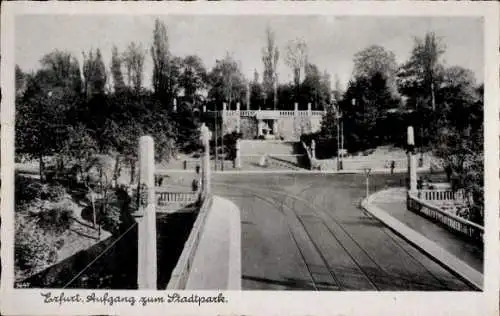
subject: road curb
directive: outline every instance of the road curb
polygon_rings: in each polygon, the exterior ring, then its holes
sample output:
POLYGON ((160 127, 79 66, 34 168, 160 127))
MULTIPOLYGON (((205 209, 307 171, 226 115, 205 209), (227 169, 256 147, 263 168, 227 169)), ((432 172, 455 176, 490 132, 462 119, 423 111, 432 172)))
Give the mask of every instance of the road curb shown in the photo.
POLYGON ((462 278, 468 283, 478 290, 483 290, 483 274, 477 271, 458 258, 447 251, 437 244, 409 227, 390 215, 382 209, 372 204, 373 199, 384 190, 375 193, 364 199, 361 203, 361 207, 366 211, 379 220, 407 241, 442 265, 446 267, 462 278))

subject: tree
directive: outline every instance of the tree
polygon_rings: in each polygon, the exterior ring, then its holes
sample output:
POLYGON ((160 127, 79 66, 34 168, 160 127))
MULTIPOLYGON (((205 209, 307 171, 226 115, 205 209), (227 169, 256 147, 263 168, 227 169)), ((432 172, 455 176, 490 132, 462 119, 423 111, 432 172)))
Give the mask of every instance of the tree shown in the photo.
POLYGON ((179 87, 183 90, 184 94, 184 99, 193 106, 197 101, 201 101, 201 91, 207 88, 208 75, 204 65, 200 57, 193 55, 189 55, 182 59, 179 70, 180 74, 179 79, 179 87))
POLYGON ((56 50, 48 54, 44 55, 40 61, 41 67, 40 71, 38 73, 39 78, 44 77, 41 83, 46 88, 52 88, 57 87, 66 90, 66 93, 78 94, 81 92, 82 82, 79 64, 76 58, 68 52, 56 50))
POLYGON ((390 139, 391 135, 405 132, 388 129, 385 121, 387 110, 395 107, 400 102, 391 95, 383 74, 377 73, 370 78, 360 77, 350 82, 348 88, 340 105, 340 108, 344 116, 344 130, 349 132, 345 134, 347 146, 350 151, 362 150, 375 147, 386 142, 390 139))
POLYGON ((127 73, 127 80, 129 87, 133 89, 136 93, 141 91, 142 87, 143 69, 144 66, 145 52, 141 45, 134 42, 131 42, 123 54, 123 59, 127 73))
POLYGON ((59 152, 64 142, 67 138, 67 127, 65 120, 66 112, 69 107, 63 97, 60 90, 55 90, 56 93, 47 90, 43 81, 47 72, 41 71, 34 76, 29 78, 26 91, 23 96, 16 99, 16 130, 15 137, 17 153, 26 155, 37 158, 39 162, 40 177, 43 182, 45 174, 45 168, 44 157, 59 152))
POLYGON ((179 64, 179 61, 174 60, 170 52, 166 25, 157 19, 155 22, 155 26, 153 34, 153 44, 151 48, 151 53, 153 61, 153 87, 156 97, 166 106, 171 106, 176 95, 176 88, 175 81, 177 68, 179 64))
POLYGON ((16 95, 22 95, 23 91, 24 92, 27 74, 26 75, 16 63, 15 70, 15 83, 16 95))
POLYGON ((400 86, 403 92, 409 95, 413 94, 417 96, 416 105, 420 104, 435 111, 436 107, 436 101, 435 94, 443 68, 440 62, 441 57, 445 51, 445 46, 436 36, 433 32, 425 34, 424 39, 419 38, 415 38, 415 41, 411 56, 408 62, 402 66, 399 76, 400 78, 400 86))
POLYGON ((291 69, 293 73, 294 83, 296 91, 296 98, 298 98, 301 81, 302 72, 307 63, 307 44, 301 39, 294 39, 296 40, 289 41, 287 45, 287 49, 286 53, 285 62, 291 69))
POLYGON ((264 65, 263 80, 263 85, 266 95, 266 100, 272 100, 273 104, 273 109, 276 110, 278 100, 277 89, 278 83, 277 66, 279 59, 279 50, 275 43, 275 35, 273 31, 268 27, 266 30, 266 40, 267 38, 266 46, 262 50, 262 60, 264 65))
POLYGON ((211 88, 209 91, 209 97, 218 103, 227 102, 230 106, 234 103, 244 99, 246 87, 246 82, 238 64, 228 53, 223 59, 216 61, 216 64, 209 74, 211 88))
POLYGON ((394 52, 386 51, 383 47, 376 45, 372 45, 355 54, 354 61, 353 78, 371 78, 377 73, 382 75, 386 82, 391 94, 395 97, 399 96, 396 83, 396 76, 398 68, 394 52))
POLYGON ((325 109, 330 102, 331 96, 331 85, 329 75, 325 71, 322 75, 319 70, 317 66, 309 63, 305 68, 305 77, 300 90, 301 91, 300 96, 299 103, 311 103, 314 110, 315 109, 325 109))
POLYGON ((340 80, 337 74, 335 74, 334 81, 333 97, 336 104, 337 104, 341 101, 343 93, 340 82, 340 80))
POLYGON ((100 49, 97 49, 95 54, 91 49, 88 54, 83 53, 84 62, 83 66, 84 86, 85 96, 86 94, 87 98, 97 95, 102 95, 105 93, 105 89, 107 80, 107 75, 105 65, 102 59, 100 49))
POLYGON ((126 87, 122 71, 122 57, 119 55, 118 50, 116 46, 113 46, 112 50, 111 69, 111 73, 113 80, 114 87, 114 91, 117 93, 123 92, 124 91, 126 87))
POLYGON ((256 68, 254 71, 254 76, 253 80, 250 85, 250 104, 252 105, 252 109, 257 109, 262 107, 264 103, 263 92, 262 84, 260 83, 258 70, 257 72, 256 68))
POLYGON ((472 127, 479 128, 478 123, 482 121, 482 115, 481 102, 482 97, 478 91, 473 72, 469 70, 458 66, 448 68, 444 69, 441 83, 436 92, 436 102, 440 105, 436 110, 439 116, 438 117, 443 119, 449 124, 461 132, 472 127))

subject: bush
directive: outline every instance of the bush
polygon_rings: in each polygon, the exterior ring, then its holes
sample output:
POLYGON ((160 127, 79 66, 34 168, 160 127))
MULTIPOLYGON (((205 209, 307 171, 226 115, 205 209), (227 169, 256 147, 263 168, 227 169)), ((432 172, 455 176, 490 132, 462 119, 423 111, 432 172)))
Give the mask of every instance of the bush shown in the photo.
POLYGON ((60 234, 64 232, 69 229, 73 221, 73 212, 68 204, 61 204, 63 205, 58 205, 53 208, 46 210, 42 210, 36 215, 38 219, 38 223, 42 229, 52 232, 56 234, 60 234))
POLYGON ((16 278, 20 275, 27 275, 39 271, 55 262, 57 258, 57 249, 60 245, 61 242, 49 234, 40 227, 35 219, 27 215, 21 215, 17 213, 15 222, 16 228, 14 250, 15 248, 15 258, 16 278))
POLYGON ((48 200, 56 202, 62 200, 66 193, 66 192, 65 188, 61 185, 56 183, 54 184, 44 184, 40 193, 40 198, 43 200, 48 200))
MULTIPOLYGON (((95 202, 96 214, 96 222, 105 230, 115 235, 130 227, 134 220, 131 214, 135 211, 136 203, 132 203, 132 199, 124 188, 117 188, 114 192, 110 193, 107 199, 100 199, 95 202)), ((88 221, 93 221, 92 211, 92 207, 90 206, 83 210, 82 217, 88 221)))
POLYGON ((43 186, 38 180, 26 177, 16 174, 15 179, 15 201, 19 204, 23 204, 28 203, 36 199, 40 199, 40 195, 43 186))
POLYGON ((39 180, 19 175, 16 175, 15 180, 15 197, 16 203, 23 204, 29 203, 37 199, 54 201, 55 202, 60 201, 65 196, 66 192, 65 188, 59 184, 42 184, 39 180))

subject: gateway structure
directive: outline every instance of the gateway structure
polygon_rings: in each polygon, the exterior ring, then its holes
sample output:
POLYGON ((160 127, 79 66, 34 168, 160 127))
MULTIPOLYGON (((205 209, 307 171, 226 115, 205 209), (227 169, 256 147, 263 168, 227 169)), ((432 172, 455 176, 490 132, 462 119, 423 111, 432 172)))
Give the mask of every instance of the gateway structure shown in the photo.
POLYGON ((305 110, 299 111, 298 103, 295 103, 293 111, 287 110, 240 110, 240 103, 237 103, 236 110, 228 110, 227 106, 224 102, 222 111, 218 112, 211 112, 211 114, 220 117, 222 121, 222 132, 225 134, 236 132, 243 134, 242 139, 253 139, 258 138, 284 140, 287 141, 297 141, 302 134, 314 133, 320 130, 321 126, 321 121, 326 112, 324 111, 312 111, 310 102, 305 110))

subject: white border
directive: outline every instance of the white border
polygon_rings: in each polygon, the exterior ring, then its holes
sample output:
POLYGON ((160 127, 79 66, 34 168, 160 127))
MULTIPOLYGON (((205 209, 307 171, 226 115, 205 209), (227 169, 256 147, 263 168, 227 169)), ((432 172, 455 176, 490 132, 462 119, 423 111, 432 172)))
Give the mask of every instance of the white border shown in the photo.
MULTIPOLYGON (((225 314, 334 315, 498 315, 499 281, 499 144, 499 99, 498 95, 499 81, 498 49, 499 45, 499 4, 494 2, 287 2, 165 2, 161 3, 155 2, 6 2, 2 3, 1 22, 1 79, 3 94, 1 105, 1 176, 2 182, 1 201, 2 221, 1 238, 2 242, 1 255, 3 265, 0 298, 0 313, 5 314, 44 315, 111 314, 180 314, 184 315, 199 314, 206 315, 225 314), (228 15, 232 14, 307 15, 408 16, 484 16, 485 42, 485 157, 486 234, 484 278, 485 282, 484 293, 460 292, 337 292, 270 292, 266 291, 238 292, 224 292, 230 303, 223 305, 205 305, 201 307, 191 304, 172 304, 129 307, 125 306, 67 305, 63 308, 43 304, 38 290, 12 290, 13 274, 8 264, 13 262, 13 220, 14 128, 14 17, 21 14, 90 14, 94 15, 111 14, 141 15, 194 14, 228 15)), ((112 291, 112 294, 142 295, 166 292, 124 291, 112 291)), ((66 294, 91 292, 66 290, 66 294)))

